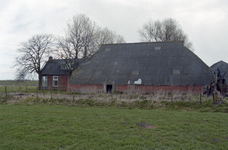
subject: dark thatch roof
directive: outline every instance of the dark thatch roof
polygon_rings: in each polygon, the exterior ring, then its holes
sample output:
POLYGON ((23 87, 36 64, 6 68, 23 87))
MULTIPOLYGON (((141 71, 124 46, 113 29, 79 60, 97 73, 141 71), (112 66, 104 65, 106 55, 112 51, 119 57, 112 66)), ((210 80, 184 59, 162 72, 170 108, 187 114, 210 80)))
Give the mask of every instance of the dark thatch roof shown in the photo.
POLYGON ((220 80, 221 79, 225 79, 226 81, 227 86, 228 84, 228 63, 225 62, 221 60, 222 61, 220 61, 216 63, 211 66, 211 70, 212 68, 214 72, 217 73, 219 74, 217 75, 221 75, 217 78, 220 80), (218 68, 220 72, 217 72, 217 70, 218 68))
POLYGON ((212 69, 216 72, 217 70, 218 67, 221 73, 225 73, 228 72, 228 63, 225 62, 221 60, 221 61, 218 62, 212 65, 211 68, 212 69))
MULTIPOLYGON (((52 75, 67 75, 69 74, 69 70, 61 69, 61 65, 64 64, 65 64, 66 60, 62 59, 51 59, 49 60, 48 60, 41 72, 41 75, 45 76, 52 75)), ((78 62, 76 66, 74 67, 75 69, 85 60, 81 59, 78 59, 77 62, 78 62)))
POLYGON ((139 79, 143 80, 142 81, 142 85, 205 85, 210 84, 210 82, 214 80, 214 75, 212 70, 199 58, 192 52, 183 46, 183 42, 153 42, 149 43, 134 43, 116 44, 112 44, 102 45, 97 53, 91 58, 83 65, 74 71, 71 77, 70 76, 69 84, 93 84, 93 85, 106 83, 107 84, 114 83, 118 85, 125 85, 129 83, 129 82, 133 83, 139 79))

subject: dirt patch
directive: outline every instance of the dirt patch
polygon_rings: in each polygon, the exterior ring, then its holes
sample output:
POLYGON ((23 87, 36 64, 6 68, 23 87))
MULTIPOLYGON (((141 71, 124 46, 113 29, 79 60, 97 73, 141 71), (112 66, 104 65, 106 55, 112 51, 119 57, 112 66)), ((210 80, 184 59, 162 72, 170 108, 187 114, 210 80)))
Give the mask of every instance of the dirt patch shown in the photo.
POLYGON ((144 128, 152 128, 150 129, 155 128, 157 127, 155 126, 153 126, 149 124, 145 123, 136 123, 137 126, 144 128))
POLYGON ((130 123, 126 122, 122 122, 122 124, 128 125, 130 123))
POLYGON ((221 142, 217 139, 212 139, 212 141, 217 142, 221 142))

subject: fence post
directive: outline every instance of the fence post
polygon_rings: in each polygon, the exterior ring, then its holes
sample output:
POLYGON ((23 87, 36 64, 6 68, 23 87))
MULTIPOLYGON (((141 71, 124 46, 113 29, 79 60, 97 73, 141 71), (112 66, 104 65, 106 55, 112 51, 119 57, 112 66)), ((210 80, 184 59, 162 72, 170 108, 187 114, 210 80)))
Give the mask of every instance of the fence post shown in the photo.
POLYGON ((37 99, 38 97, 38 91, 39 87, 37 87, 37 99))
POLYGON ((51 92, 51 100, 52 98, 52 88, 50 92, 51 92))
POLYGON ((21 99, 21 87, 19 88, 20 92, 19 94, 20 96, 21 99))
POLYGON ((26 93, 27 91, 27 84, 26 86, 26 93))
POLYGON ((7 97, 7 86, 5 86, 5 97, 7 97))
POLYGON ((202 104, 201 97, 201 91, 202 89, 200 87, 200 104, 202 104))
POLYGON ((145 91, 143 91, 143 102, 145 99, 145 91))
POLYGON ((173 101, 173 90, 171 90, 171 101, 173 101))
POLYGON ((81 87, 79 85, 79 100, 81 97, 81 87))

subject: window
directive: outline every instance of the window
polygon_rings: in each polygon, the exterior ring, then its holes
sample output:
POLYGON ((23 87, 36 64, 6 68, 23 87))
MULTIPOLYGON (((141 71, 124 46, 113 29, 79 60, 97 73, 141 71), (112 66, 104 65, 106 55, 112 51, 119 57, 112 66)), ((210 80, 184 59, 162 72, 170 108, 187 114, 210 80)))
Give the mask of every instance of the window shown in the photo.
POLYGON ((61 70, 65 70, 65 64, 61 64, 61 70))
POLYGON ((106 47, 105 52, 109 52, 111 49, 112 48, 107 48, 106 47))
POLYGON ((42 79, 42 86, 47 86, 47 76, 43 76, 42 79))
POLYGON ((139 71, 134 71, 133 70, 132 75, 139 75, 139 71))
POLYGON ((53 86, 58 86, 58 76, 53 76, 53 86))
POLYGON ((176 69, 173 69, 173 75, 180 75, 180 70, 176 69))
POLYGON ((65 64, 67 63, 62 63, 61 66, 61 70, 73 70, 73 66, 72 68, 73 65, 71 63, 65 64))
POLYGON ((161 50, 161 47, 160 46, 156 46, 155 49, 156 50, 161 50))

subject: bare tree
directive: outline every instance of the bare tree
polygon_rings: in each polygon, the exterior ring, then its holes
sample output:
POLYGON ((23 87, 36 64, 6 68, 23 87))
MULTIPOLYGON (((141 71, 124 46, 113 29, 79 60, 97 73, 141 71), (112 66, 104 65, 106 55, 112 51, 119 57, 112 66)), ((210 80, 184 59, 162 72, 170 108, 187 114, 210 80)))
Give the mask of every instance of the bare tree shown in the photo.
POLYGON ((98 49, 101 44, 105 44, 120 43, 125 43, 124 37, 120 35, 119 35, 115 32, 108 29, 108 28, 104 28, 102 29, 97 33, 99 33, 97 37, 97 41, 98 47, 98 49))
POLYGON ((56 54, 58 58, 65 60, 65 62, 66 68, 70 68, 69 71, 69 76, 71 75, 72 71, 73 70, 77 67, 80 60, 78 59, 84 59, 84 60, 90 57, 98 50, 100 45, 103 44, 113 43, 120 42, 125 42, 123 37, 110 30, 107 28, 102 29, 102 28, 98 26, 95 22, 91 20, 86 16, 82 14, 73 17, 73 20, 67 24, 66 36, 64 37, 59 37, 58 42, 56 50, 56 54))
POLYGON ((16 57, 16 59, 14 67, 18 68, 17 69, 17 79, 23 79, 33 73, 37 73, 39 78, 39 89, 42 85, 42 81, 41 72, 42 66, 50 53, 52 50, 53 43, 53 39, 52 35, 36 35, 32 37, 28 40, 29 41, 20 44, 20 48, 17 50, 20 54, 20 56, 16 57))
POLYGON ((191 42, 189 41, 188 37, 183 31, 177 21, 171 18, 167 19, 162 20, 164 21, 160 21, 158 20, 154 22, 151 20, 143 25, 143 26, 139 31, 142 41, 148 42, 159 41, 183 41, 185 46, 189 49, 193 51, 193 46, 191 42))

